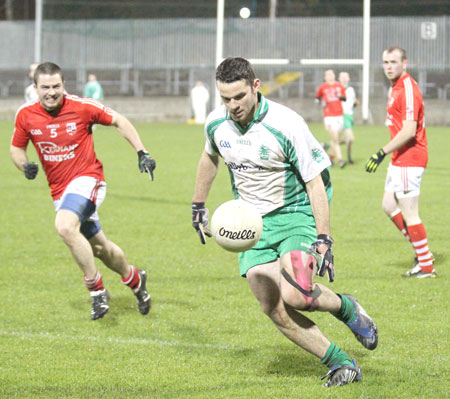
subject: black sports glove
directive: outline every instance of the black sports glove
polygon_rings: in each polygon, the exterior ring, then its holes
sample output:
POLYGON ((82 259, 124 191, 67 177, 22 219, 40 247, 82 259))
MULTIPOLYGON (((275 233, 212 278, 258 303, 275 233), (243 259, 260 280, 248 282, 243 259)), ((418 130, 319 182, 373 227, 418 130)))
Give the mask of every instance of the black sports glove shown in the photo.
POLYGON ((366 164, 366 171, 370 173, 375 172, 378 167, 381 163, 386 155, 383 150, 384 149, 380 149, 378 152, 373 154, 369 159, 366 164))
POLYGON ((196 230, 202 244, 206 244, 205 236, 212 237, 211 233, 208 227, 208 219, 209 211, 205 206, 204 202, 193 202, 191 206, 192 212, 192 224, 195 229, 196 230))
POLYGON ((138 165, 141 173, 145 172, 150 174, 149 175, 150 179, 153 181, 154 179, 153 172, 156 167, 156 163, 154 159, 146 152, 144 150, 140 150, 137 154, 138 154, 138 165))
POLYGON ((24 169, 24 173, 26 178, 30 180, 35 179, 38 173, 39 168, 37 163, 32 162, 27 162, 23 165, 24 169))
POLYGON ((333 282, 335 277, 334 268, 334 258, 333 254, 332 249, 333 240, 331 236, 324 234, 319 234, 317 241, 312 244, 310 248, 318 253, 318 247, 325 244, 328 248, 324 254, 320 254, 322 258, 321 264, 317 272, 319 276, 323 277, 326 271, 328 272, 328 278, 329 282, 333 282))

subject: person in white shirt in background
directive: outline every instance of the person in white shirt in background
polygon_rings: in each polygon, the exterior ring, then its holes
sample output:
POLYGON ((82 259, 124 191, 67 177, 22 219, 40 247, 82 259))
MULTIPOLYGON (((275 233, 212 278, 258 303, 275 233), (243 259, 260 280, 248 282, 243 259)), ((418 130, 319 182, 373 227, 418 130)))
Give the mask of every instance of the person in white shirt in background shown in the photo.
POLYGON ((208 104, 210 98, 209 93, 207 89, 201 81, 197 81, 195 85, 191 91, 191 97, 192 107, 194 115, 194 122, 197 124, 204 124, 206 120, 208 104))
POLYGON ((39 64, 37 63, 31 63, 29 67, 29 75, 28 75, 31 80, 31 84, 26 87, 24 93, 25 102, 36 100, 39 98, 34 84, 34 73, 36 69, 39 64))

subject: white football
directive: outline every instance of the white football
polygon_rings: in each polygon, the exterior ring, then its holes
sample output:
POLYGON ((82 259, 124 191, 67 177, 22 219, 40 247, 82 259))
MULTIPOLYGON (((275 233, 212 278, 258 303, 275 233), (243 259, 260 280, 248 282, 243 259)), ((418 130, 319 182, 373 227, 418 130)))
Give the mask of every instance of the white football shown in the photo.
POLYGON ((215 211, 211 220, 211 233, 216 242, 224 249, 233 252, 242 252, 250 249, 258 242, 261 236, 263 228, 263 223, 261 215, 254 206, 242 200, 230 200, 220 205, 215 211))

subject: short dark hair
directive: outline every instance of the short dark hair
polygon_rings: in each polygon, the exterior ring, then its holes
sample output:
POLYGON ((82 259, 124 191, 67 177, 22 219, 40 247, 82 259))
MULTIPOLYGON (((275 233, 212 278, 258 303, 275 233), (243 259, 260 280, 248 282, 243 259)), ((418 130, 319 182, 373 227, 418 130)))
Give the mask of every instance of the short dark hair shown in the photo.
POLYGON ((62 81, 64 81, 62 70, 57 64, 50 62, 45 62, 38 65, 34 73, 33 78, 34 82, 37 86, 38 76, 42 74, 48 75, 52 75, 59 74, 61 77, 62 81))
POLYGON ((404 49, 397 46, 392 46, 388 48, 385 51, 390 54, 391 53, 397 50, 398 51, 400 52, 401 56, 401 61, 407 60, 407 54, 405 50, 404 49))
POLYGON ((256 78, 255 74, 249 61, 243 58, 239 57, 228 57, 220 63, 216 70, 216 80, 225 83, 231 83, 236 81, 245 80, 251 86, 252 86, 256 78))

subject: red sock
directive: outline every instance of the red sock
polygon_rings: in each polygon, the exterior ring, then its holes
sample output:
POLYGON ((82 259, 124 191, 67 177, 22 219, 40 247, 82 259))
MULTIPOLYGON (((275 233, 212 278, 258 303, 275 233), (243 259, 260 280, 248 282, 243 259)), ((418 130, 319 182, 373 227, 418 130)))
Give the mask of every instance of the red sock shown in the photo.
POLYGON ((102 278, 102 277, 98 270, 94 278, 93 279, 89 279, 84 276, 83 279, 86 286, 89 291, 103 291, 104 289, 102 278))
POLYGON ((397 209, 396 211, 392 213, 390 217, 392 221, 395 225, 402 233, 408 241, 410 241, 410 237, 408 234, 407 228, 403 218, 403 216, 400 209, 397 209))
POLYGON ((122 279, 122 283, 128 286, 133 290, 135 290, 139 288, 140 282, 140 276, 137 268, 133 266, 130 266, 130 272, 129 276, 125 278, 123 276, 122 279))
POLYGON ((428 247, 428 244, 426 232, 422 222, 420 224, 409 226, 407 227, 411 242, 416 253, 418 260, 419 265, 424 273, 431 273, 434 268, 433 266, 432 255, 428 247))

